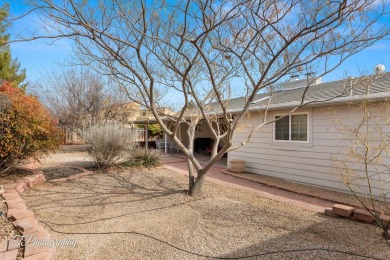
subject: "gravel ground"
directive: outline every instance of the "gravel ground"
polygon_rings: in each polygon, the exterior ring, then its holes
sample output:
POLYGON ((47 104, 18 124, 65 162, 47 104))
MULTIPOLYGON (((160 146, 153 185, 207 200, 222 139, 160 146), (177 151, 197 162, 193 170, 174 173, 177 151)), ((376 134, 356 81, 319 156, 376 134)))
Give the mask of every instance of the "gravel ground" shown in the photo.
MULTIPOLYGON (((84 145, 63 145, 56 154, 52 154, 41 159, 42 166, 41 169, 44 173, 47 180, 51 180, 55 179, 68 177, 82 172, 83 171, 77 168, 69 167, 74 165, 81 166, 90 166, 94 164, 85 152, 88 146, 84 145)), ((13 238, 15 234, 20 234, 11 223, 6 219, 5 214, 7 207, 1 196, 0 199, 0 242, 6 239, 13 238)), ((4 173, 0 174, 0 186, 3 186, 14 183, 23 178, 32 174, 32 172, 17 168, 12 168, 4 173)))
POLYGON ((41 165, 37 168, 43 169, 41 168, 60 167, 84 167, 88 168, 93 166, 95 165, 92 159, 88 156, 87 152, 79 152, 75 151, 71 153, 59 153, 51 154, 40 159, 40 161, 41 165))
POLYGON ((311 196, 347 205, 350 205, 361 208, 361 205, 352 195, 335 191, 325 189, 318 187, 311 186, 298 183, 295 183, 276 178, 263 175, 250 174, 250 173, 239 174, 228 172, 227 174, 235 176, 239 178, 250 180, 255 182, 264 184, 270 186, 276 187, 297 193, 302 194, 310 194, 311 196))
POLYGON ((69 246, 57 247, 58 259, 183 259, 236 258, 254 256, 250 259, 368 259, 366 258, 339 252, 340 251, 382 259, 390 259, 390 247, 382 237, 380 229, 372 225, 341 219, 336 219, 327 217, 254 195, 208 183, 204 186, 203 195, 195 198, 186 195, 182 190, 187 185, 185 177, 163 169, 122 170, 116 173, 98 173, 81 178, 63 182, 49 183, 39 186, 23 194, 26 204, 35 214, 40 221, 50 226, 52 238, 62 241, 72 239, 78 242, 75 248, 69 246))
POLYGON ((56 154, 67 153, 74 153, 83 152, 87 152, 87 151, 90 146, 91 145, 83 144, 77 144, 73 145, 61 145, 56 153, 56 154))
MULTIPOLYGON (((225 174, 231 175, 241 179, 245 179, 268 186, 275 187, 285 190, 300 194, 310 195, 310 196, 334 202, 353 206, 358 208, 362 208, 362 205, 357 201, 355 197, 349 194, 330 190, 319 187, 311 186, 284 180, 277 178, 268 176, 249 173, 239 173, 239 174, 228 171, 224 171, 225 174)), ((163 162, 181 162, 186 161, 182 156, 178 157, 167 156, 163 156, 163 162)), ((209 157, 201 157, 202 162, 207 162, 209 157)), ((226 162, 222 162, 224 163, 219 163, 219 166, 226 167, 226 162)), ((367 199, 362 196, 360 199, 364 201, 367 199)), ((370 205, 370 200, 369 202, 365 205, 370 205)))

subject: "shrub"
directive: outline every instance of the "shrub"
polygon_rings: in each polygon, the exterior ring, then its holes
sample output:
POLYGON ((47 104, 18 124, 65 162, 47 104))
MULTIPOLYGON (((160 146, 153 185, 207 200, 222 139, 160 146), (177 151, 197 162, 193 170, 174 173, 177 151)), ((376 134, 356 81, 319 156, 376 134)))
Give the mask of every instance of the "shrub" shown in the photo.
POLYGON ((153 167, 158 166, 160 162, 160 154, 158 150, 154 149, 146 149, 141 147, 137 147, 132 151, 131 155, 131 159, 130 163, 127 164, 130 166, 134 166, 153 167))
POLYGON ((388 113, 390 110, 390 104, 388 101, 384 102, 371 103, 365 100, 358 106, 351 106, 349 110, 359 114, 359 120, 354 123, 350 121, 347 123, 342 120, 338 120, 338 126, 343 132, 343 137, 345 145, 344 153, 337 157, 336 166, 340 168, 343 179, 345 184, 355 198, 368 213, 372 215, 377 225, 383 230, 383 234, 386 239, 390 239, 390 222, 382 220, 382 215, 390 216, 390 166, 388 162, 390 155, 389 130, 390 126, 390 117, 388 113))
POLYGON ((25 94, 18 88, 13 86, 9 83, 3 83, 0 87, 0 172, 4 172, 11 166, 27 158, 31 158, 38 159, 41 155, 46 154, 56 149, 61 142, 62 138, 60 129, 56 127, 56 122, 51 116, 47 109, 33 96, 25 94))
POLYGON ((90 149, 88 151, 89 155, 91 156, 98 167, 107 167, 113 165, 120 157, 124 152, 132 147, 133 143, 132 136, 132 130, 124 128, 123 124, 113 121, 107 121, 105 122, 98 123, 87 128, 82 134, 85 141, 91 145, 90 149))

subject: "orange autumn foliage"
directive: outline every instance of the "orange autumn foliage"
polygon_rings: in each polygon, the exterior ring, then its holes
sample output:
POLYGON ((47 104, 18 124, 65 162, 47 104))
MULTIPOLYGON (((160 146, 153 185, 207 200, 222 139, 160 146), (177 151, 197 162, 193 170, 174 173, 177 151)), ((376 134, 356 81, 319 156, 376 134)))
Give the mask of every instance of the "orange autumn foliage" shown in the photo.
POLYGON ((9 83, 3 83, 0 87, 0 172, 4 171, 14 164, 19 162, 24 159, 29 158, 37 159, 42 155, 54 150, 58 147, 61 142, 61 131, 57 128, 56 123, 51 116, 48 110, 40 103, 36 97, 24 93, 18 88, 13 86, 9 83))

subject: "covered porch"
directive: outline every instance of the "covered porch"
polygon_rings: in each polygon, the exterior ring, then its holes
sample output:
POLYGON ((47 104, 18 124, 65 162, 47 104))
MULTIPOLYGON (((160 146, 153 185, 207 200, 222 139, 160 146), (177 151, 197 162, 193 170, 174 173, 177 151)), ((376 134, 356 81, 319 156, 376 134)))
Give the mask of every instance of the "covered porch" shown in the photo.
MULTIPOLYGON (((147 130, 149 125, 159 123, 154 119, 148 119, 144 120, 137 120, 132 122, 133 125, 144 125, 144 136, 143 140, 139 142, 141 146, 150 148, 154 148, 159 150, 166 154, 180 154, 180 150, 176 143, 172 140, 169 137, 165 132, 160 138, 150 138, 149 133, 147 130)), ((194 142, 194 153, 199 155, 203 154, 206 158, 211 153, 211 149, 214 143, 211 133, 207 126, 203 124, 199 124, 196 130, 194 142)), ((180 139, 184 146, 188 147, 189 143, 187 132, 188 126, 184 124, 180 124, 178 130, 178 138, 180 139)), ((162 120, 166 120, 169 125, 168 117, 162 120)), ((171 126, 173 128, 173 121, 171 126)))
MULTIPOLYGON (((151 119, 149 118, 147 119, 142 119, 136 120, 132 122, 132 125, 143 125, 143 136, 142 140, 137 140, 137 142, 140 146, 159 150, 165 154, 180 153, 180 150, 176 143, 174 143, 164 131, 162 134, 163 135, 158 138, 154 138, 150 136, 148 129, 149 125, 159 124, 158 123, 155 119, 151 119)), ((179 129, 179 134, 181 134, 181 129, 179 129)), ((181 138, 180 135, 179 138, 181 138)))

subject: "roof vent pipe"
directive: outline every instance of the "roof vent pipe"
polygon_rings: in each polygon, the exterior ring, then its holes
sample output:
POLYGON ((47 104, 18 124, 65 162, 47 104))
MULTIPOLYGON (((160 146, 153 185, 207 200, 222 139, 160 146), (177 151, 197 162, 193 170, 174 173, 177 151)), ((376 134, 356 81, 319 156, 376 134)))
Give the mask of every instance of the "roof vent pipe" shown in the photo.
POLYGON ((354 95, 353 94, 353 82, 352 82, 354 78, 355 77, 349 76, 351 77, 348 77, 349 82, 350 96, 354 95))

